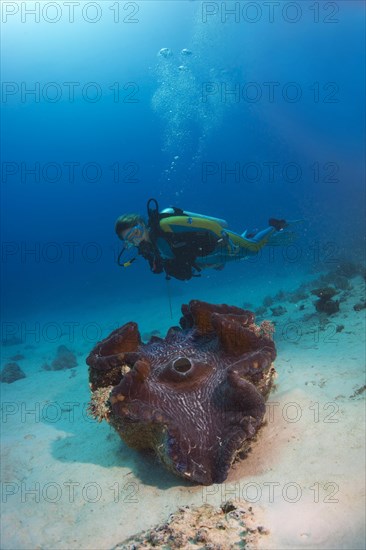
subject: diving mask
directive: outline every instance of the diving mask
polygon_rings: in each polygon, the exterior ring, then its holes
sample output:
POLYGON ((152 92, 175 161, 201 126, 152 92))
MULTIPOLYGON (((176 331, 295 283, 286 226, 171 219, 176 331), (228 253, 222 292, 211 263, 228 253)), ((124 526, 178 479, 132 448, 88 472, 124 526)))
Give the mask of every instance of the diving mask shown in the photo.
POLYGON ((123 238, 124 243, 126 248, 129 248, 134 246, 138 246, 140 243, 145 230, 144 226, 140 224, 138 224, 127 231, 123 238))

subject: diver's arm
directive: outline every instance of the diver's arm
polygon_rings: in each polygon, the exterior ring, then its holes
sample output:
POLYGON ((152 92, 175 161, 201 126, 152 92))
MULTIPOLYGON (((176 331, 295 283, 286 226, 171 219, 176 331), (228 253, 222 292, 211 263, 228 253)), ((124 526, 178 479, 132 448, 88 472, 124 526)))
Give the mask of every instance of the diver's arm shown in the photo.
POLYGON ((164 262, 151 243, 145 241, 140 244, 138 248, 138 253, 144 257, 148 261, 151 271, 156 274, 161 274, 164 270, 164 262))
POLYGON ((151 260, 153 261, 149 261, 151 271, 155 274, 159 274, 163 272, 164 271, 163 260, 162 262, 161 258, 155 257, 151 260))
POLYGON ((191 279, 194 275, 192 266, 190 262, 188 262, 183 258, 176 258, 171 260, 164 260, 164 269, 168 277, 172 277, 181 280, 187 280, 191 279))

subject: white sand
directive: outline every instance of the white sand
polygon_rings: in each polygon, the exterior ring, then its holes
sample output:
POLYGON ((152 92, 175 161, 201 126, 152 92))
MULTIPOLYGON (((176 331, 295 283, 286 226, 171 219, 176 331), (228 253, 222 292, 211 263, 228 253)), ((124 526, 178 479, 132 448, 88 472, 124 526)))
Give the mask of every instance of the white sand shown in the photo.
MULTIPOLYGON (((22 345, 3 348, 3 365, 13 354, 22 353, 27 357, 19 363, 28 377, 9 385, 2 383, 2 550, 45 549, 109 549, 129 536, 166 520, 170 512, 184 504, 218 504, 228 498, 246 499, 258 515, 258 522, 271 531, 260 539, 260 549, 364 549, 365 426, 364 394, 350 399, 355 390, 364 384, 365 341, 365 310, 355 313, 353 306, 363 289, 361 277, 351 281, 355 288, 348 300, 341 304, 341 313, 332 316, 325 331, 320 330, 317 315, 304 322, 302 315, 316 311, 308 299, 305 311, 299 311, 299 304, 284 303, 288 315, 279 317, 276 331, 278 386, 270 398, 267 420, 247 459, 235 465, 226 483, 209 487, 193 487, 167 472, 151 457, 129 450, 106 423, 98 424, 88 419, 83 411, 89 399, 87 372, 84 360, 93 345, 80 339, 70 344, 65 337, 56 343, 41 343, 30 349, 22 345), (79 366, 73 371, 42 371, 41 364, 52 359, 60 342, 78 353, 79 366), (337 334, 333 329, 341 323, 345 328, 337 334)), ((121 324, 130 319, 142 321, 141 332, 157 329, 162 331, 179 320, 178 305, 193 297, 242 306, 244 300, 253 301, 260 292, 256 286, 249 297, 244 288, 218 287, 214 284, 194 295, 187 284, 176 294, 172 285, 174 321, 169 320, 166 304, 152 299, 137 315, 132 306, 124 309, 121 324)), ((119 318, 115 310, 93 314, 113 323, 119 318)), ((267 287, 265 295, 273 292, 267 287)))

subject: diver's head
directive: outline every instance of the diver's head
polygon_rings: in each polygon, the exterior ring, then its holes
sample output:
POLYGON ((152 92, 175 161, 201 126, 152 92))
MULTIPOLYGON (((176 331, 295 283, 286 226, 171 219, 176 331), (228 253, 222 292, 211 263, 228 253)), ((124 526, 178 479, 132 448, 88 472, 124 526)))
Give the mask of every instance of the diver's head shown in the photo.
POLYGON ((115 231, 118 236, 124 243, 127 247, 132 246, 138 246, 143 241, 150 241, 147 227, 144 219, 140 215, 136 214, 126 214, 118 218, 115 224, 115 231))

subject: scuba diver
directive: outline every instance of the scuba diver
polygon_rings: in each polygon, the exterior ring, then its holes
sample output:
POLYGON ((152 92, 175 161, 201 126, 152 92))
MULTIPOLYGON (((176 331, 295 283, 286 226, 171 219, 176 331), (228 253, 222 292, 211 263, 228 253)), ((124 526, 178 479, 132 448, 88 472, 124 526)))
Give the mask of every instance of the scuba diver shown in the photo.
POLYGON ((167 280, 173 277, 180 280, 187 280, 199 276, 201 271, 206 268, 222 269, 228 261, 240 260, 256 254, 266 245, 284 244, 276 238, 291 223, 281 219, 270 218, 268 227, 260 232, 252 233, 245 231, 241 235, 227 229, 228 223, 224 220, 185 211, 175 207, 168 208, 159 212, 159 207, 156 199, 150 199, 147 204, 147 222, 139 214, 127 214, 119 217, 115 224, 115 232, 122 241, 124 246, 118 258, 118 265, 125 267, 129 267, 139 254, 148 261, 153 273, 157 274, 165 272, 167 280), (133 246, 137 251, 135 255, 129 259, 126 257, 133 246))

